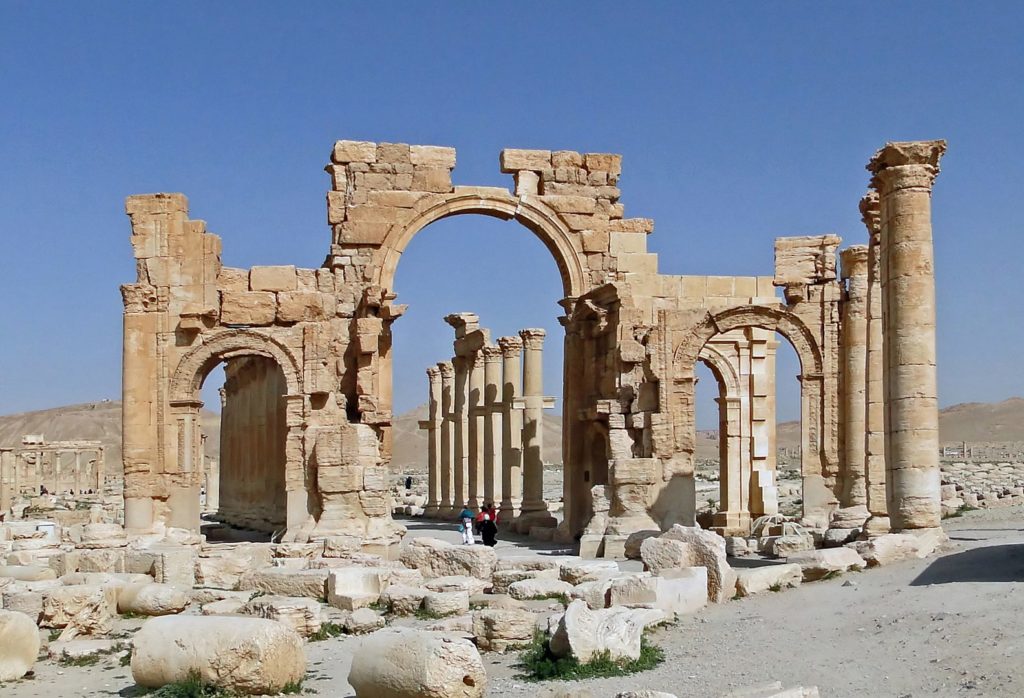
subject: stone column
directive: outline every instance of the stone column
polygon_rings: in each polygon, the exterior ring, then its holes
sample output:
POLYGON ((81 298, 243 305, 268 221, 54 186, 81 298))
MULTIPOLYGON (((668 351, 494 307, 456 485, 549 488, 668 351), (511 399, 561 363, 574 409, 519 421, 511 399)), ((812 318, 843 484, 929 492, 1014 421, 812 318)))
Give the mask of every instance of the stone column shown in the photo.
POLYGON ((482 351, 473 351, 468 359, 470 367, 469 374, 468 410, 468 502, 471 509, 477 509, 485 502, 484 485, 484 468, 485 446, 484 441, 485 421, 483 400, 484 390, 484 359, 482 351))
POLYGON ((523 345, 522 340, 515 336, 507 336, 497 339, 502 355, 502 373, 503 379, 501 401, 502 416, 501 449, 501 462, 502 496, 500 504, 499 520, 509 522, 519 514, 522 502, 522 415, 514 403, 520 392, 520 357, 523 345))
POLYGON ((438 516, 449 517, 458 513, 453 506, 454 465, 453 434, 453 394, 454 368, 452 362, 439 362, 437 366, 441 375, 440 438, 439 458, 440 482, 440 494, 438 508, 438 516))
POLYGON ((867 272, 867 341, 865 365, 865 420, 864 447, 867 505, 871 516, 865 527, 869 535, 889 533, 890 525, 886 484, 884 394, 883 383, 883 328, 881 291, 879 198, 877 192, 870 191, 861 199, 860 208, 862 219, 869 233, 867 272))
POLYGON ((523 378, 523 402, 524 406, 522 438, 524 483, 523 488, 523 500, 520 519, 524 529, 528 532, 528 524, 534 521, 547 523, 552 520, 544 500, 542 447, 543 443, 543 411, 545 402, 543 393, 542 356, 543 344, 546 333, 542 328, 522 329, 519 334, 524 345, 523 378))
POLYGON ((493 506, 498 504, 503 498, 501 466, 501 422, 502 414, 500 398, 501 385, 502 353, 501 349, 495 346, 486 346, 481 350, 484 364, 483 416, 484 423, 483 440, 483 496, 485 501, 493 506))
POLYGON ((452 415, 453 433, 453 506, 457 511, 468 503, 468 464, 469 438, 467 407, 469 383, 467 360, 463 357, 455 356, 452 361, 454 370, 452 415))
POLYGON ((886 395, 887 472, 891 495, 890 517, 895 530, 935 528, 940 526, 940 486, 938 418, 935 354, 935 300, 931 205, 931 190, 946 146, 944 141, 889 143, 875 154, 867 168, 875 175, 872 184, 880 194, 882 267, 882 295, 885 363, 883 377, 886 395))
POLYGON ((438 515, 440 497, 440 484, 439 469, 441 465, 440 443, 441 399, 441 372, 437 366, 431 366, 426 369, 429 384, 428 417, 425 424, 428 434, 428 485, 427 499, 424 510, 424 515, 431 517, 438 515))
POLYGON ((841 308, 840 356, 841 380, 841 424, 844 448, 841 507, 867 505, 865 462, 865 435, 867 338, 868 246, 856 245, 840 252, 842 277, 847 283, 845 298, 841 308))
POLYGON ((14 488, 15 482, 15 461, 13 449, 9 448, 0 448, 0 512, 6 512, 10 507, 14 497, 17 493, 14 488))

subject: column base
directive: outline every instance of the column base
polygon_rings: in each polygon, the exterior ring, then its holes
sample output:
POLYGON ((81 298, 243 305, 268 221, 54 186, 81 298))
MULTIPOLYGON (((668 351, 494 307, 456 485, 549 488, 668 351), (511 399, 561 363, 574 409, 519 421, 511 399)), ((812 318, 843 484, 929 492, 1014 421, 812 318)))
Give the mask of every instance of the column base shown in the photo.
POLYGON ((520 515, 521 504, 509 501, 504 501, 499 504, 498 513, 498 517, 499 525, 508 526, 516 517, 520 515))
POLYGON ((435 518, 440 510, 440 506, 436 503, 428 503, 424 506, 423 513, 423 517, 428 518, 435 518))
POLYGON ((751 516, 749 512, 743 511, 719 511, 714 514, 711 529, 715 531, 724 537, 733 536, 739 536, 744 537, 750 534, 751 528, 751 516))
POLYGON ((542 510, 524 511, 511 524, 512 529, 518 533, 528 534, 533 527, 546 528, 555 528, 558 524, 557 519, 548 512, 546 508, 542 510))
POLYGON ((889 516, 872 515, 865 523, 863 527, 863 535, 869 538, 887 534, 891 532, 891 522, 889 516))

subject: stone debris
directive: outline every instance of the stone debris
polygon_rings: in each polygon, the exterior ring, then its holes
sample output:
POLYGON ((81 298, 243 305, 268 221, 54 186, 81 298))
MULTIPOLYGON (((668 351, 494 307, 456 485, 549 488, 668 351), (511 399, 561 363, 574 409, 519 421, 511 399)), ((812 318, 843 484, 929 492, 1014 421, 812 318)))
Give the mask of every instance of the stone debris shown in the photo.
POLYGON ((737 575, 727 561, 724 538, 716 533, 699 528, 674 525, 670 530, 665 532, 657 539, 649 539, 641 546, 643 555, 643 547, 655 540, 666 540, 682 543, 684 547, 675 547, 674 551, 682 551, 683 555, 681 563, 672 567, 686 567, 701 566, 706 568, 708 573, 708 600, 713 603, 721 603, 729 600, 734 596, 737 575))
POLYGON ((597 580, 619 572, 619 567, 617 563, 610 560, 595 561, 568 561, 561 564, 559 570, 559 579, 573 586, 586 582, 597 580))
POLYGON ((343 623, 343 627, 346 633, 354 635, 360 635, 372 633, 386 626, 386 619, 370 608, 360 608, 355 610, 346 617, 343 623))
MULTIPOLYGON (((683 615, 693 613, 705 607, 708 602, 707 589, 707 569, 703 567, 691 567, 663 570, 660 575, 638 574, 624 575, 611 579, 607 594, 607 606, 617 606, 660 609, 670 615, 683 615)), ((592 607, 588 601, 588 607, 592 607)))
POLYGON ((0 610, 0 682, 18 680, 32 670, 38 655, 41 642, 37 626, 29 617, 22 613, 9 610, 0 610))
POLYGON ((131 669, 134 680, 141 686, 155 688, 185 680, 195 671, 206 684, 247 695, 276 694, 287 685, 301 681, 307 671, 302 638, 293 630, 282 623, 261 618, 218 616, 164 616, 148 620, 133 638, 131 669))
POLYGON ((583 664, 590 661, 595 654, 607 651, 611 659, 625 659, 634 660, 640 657, 642 635, 647 626, 665 620, 665 614, 657 610, 616 607, 593 611, 582 600, 575 600, 567 607, 550 639, 550 650, 557 657, 574 657, 583 664))
POLYGON ((436 539, 424 537, 413 539, 400 555, 400 560, 406 567, 417 569, 427 578, 454 576, 469 576, 489 581, 494 571, 497 559, 495 552, 489 547, 480 545, 468 546, 458 546, 436 539))
POLYGON ((318 601, 304 597, 292 597, 265 595, 255 597, 243 605, 241 613, 280 622, 289 627, 303 637, 307 637, 321 630, 321 607, 318 601))
POLYGON ((866 562, 868 567, 891 564, 903 560, 925 558, 949 540, 941 528, 917 533, 886 534, 850 544, 866 562))
POLYGON ((502 652, 529 644, 532 640, 536 628, 537 616, 529 610, 490 608, 474 612, 472 616, 472 631, 477 645, 481 650, 502 652))
POLYGON ((429 614, 440 617, 467 613, 469 609, 469 593, 465 591, 438 592, 430 591, 425 596, 423 600, 423 609, 429 614))
POLYGON ((798 587, 803 580, 803 570, 799 564, 789 563, 738 569, 737 574, 736 592, 737 596, 744 597, 772 590, 776 591, 786 588, 798 587))
POLYGON ((469 640, 447 637, 441 634, 407 628, 388 628, 369 635, 355 650, 348 681, 355 691, 357 698, 478 698, 485 694, 487 683, 485 668, 477 648, 469 640))
POLYGON ((327 578, 330 573, 330 569, 294 570, 275 568, 266 568, 261 570, 249 573, 243 576, 239 584, 239 590, 262 591, 272 595, 281 596, 300 596, 325 601, 327 578))
POLYGON ((77 634, 92 635, 103 635, 109 633, 112 629, 113 618, 117 611, 117 594, 113 588, 96 585, 57 586, 44 596, 40 621, 40 627, 62 629, 72 625, 77 634))
POLYGON ((849 547, 842 547, 795 553, 787 558, 787 562, 799 565, 802 571, 803 581, 808 582, 816 581, 834 573, 861 570, 866 567, 866 563, 855 550, 849 547))
POLYGON ((90 657, 108 655, 116 651, 119 645, 117 641, 102 639, 76 639, 68 641, 51 643, 47 648, 47 656, 52 661, 78 660, 90 657))
POLYGON ((513 599, 522 600, 558 598, 570 598, 574 588, 572 584, 555 579, 525 579, 512 583, 509 587, 509 594, 513 599))
POLYGON ((380 601, 387 607, 388 611, 396 615, 413 615, 422 607, 423 601, 428 591, 422 588, 394 585, 389 587, 381 594, 380 601))
POLYGON ((376 568, 349 567, 340 569, 336 568, 330 569, 327 578, 327 603, 336 608, 351 611, 377 603, 380 599, 382 591, 387 587, 389 575, 387 571, 376 568))
POLYGON ((155 583, 143 583, 141 584, 130 584, 120 588, 120 592, 117 596, 117 608, 120 613, 130 613, 147 616, 156 616, 180 613, 187 607, 190 601, 189 596, 183 591, 170 585, 155 583))

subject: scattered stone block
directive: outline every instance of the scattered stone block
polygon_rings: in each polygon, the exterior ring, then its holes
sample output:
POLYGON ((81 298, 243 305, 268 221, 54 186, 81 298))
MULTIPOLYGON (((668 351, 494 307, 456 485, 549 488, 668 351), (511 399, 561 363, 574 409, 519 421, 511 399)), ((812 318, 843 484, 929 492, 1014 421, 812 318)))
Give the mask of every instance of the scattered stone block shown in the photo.
POLYGON ((36 625, 26 614, 10 610, 0 610, 0 682, 19 680, 32 670, 40 649, 40 636, 36 625))
POLYGON ((866 563, 854 549, 849 547, 840 547, 795 553, 787 558, 787 562, 799 565, 802 573, 802 578, 804 582, 816 581, 834 573, 841 573, 852 570, 860 570, 865 568, 866 563))
POLYGON ((326 587, 328 576, 331 570, 327 569, 297 570, 291 570, 278 568, 268 568, 246 574, 239 583, 240 590, 254 590, 263 591, 269 594, 279 596, 306 597, 326 601, 326 587))
POLYGON ((388 628, 369 635, 355 650, 348 679, 358 698, 479 698, 485 694, 488 679, 478 649, 468 640, 447 637, 441 634, 407 628, 388 628))
POLYGON ((380 595, 380 601, 385 604, 389 611, 397 615, 412 615, 421 608, 425 597, 428 592, 422 588, 399 585, 391 585, 380 595))
POLYGON ((570 585, 574 586, 584 582, 595 581, 601 578, 620 573, 619 566, 615 561, 605 560, 595 560, 591 561, 572 561, 563 563, 559 569, 559 578, 570 585))
POLYGON ((469 594, 465 591, 454 591, 442 592, 428 591, 424 597, 423 602, 423 609, 428 613, 435 616, 446 616, 462 614, 469 611, 469 594))
POLYGON ((782 588, 799 586, 803 579, 803 573, 800 565, 793 563, 774 565, 767 565, 750 568, 744 568, 737 571, 737 577, 736 592, 738 596, 744 597, 782 588))
POLYGON ((634 660, 639 658, 641 638, 644 630, 652 621, 659 622, 665 618, 663 613, 653 609, 632 609, 616 607, 594 611, 590 610, 585 602, 577 600, 569 604, 550 640, 550 650, 557 657, 573 656, 582 663, 588 662, 597 654, 607 651, 612 659, 625 659, 634 660))
POLYGON ((554 579, 525 579, 512 583, 509 587, 509 594, 513 599, 522 600, 559 598, 566 599, 570 598, 574 588, 570 583, 554 579))
POLYGON ((344 621, 343 626, 346 633, 354 635, 358 635, 369 634, 386 626, 386 619, 370 608, 360 608, 353 611, 344 621))
POLYGON ((299 682, 305 674, 306 664, 302 638, 285 624, 261 618, 217 616, 164 616, 148 620, 133 638, 131 669, 134 680, 141 686, 155 688, 188 679, 195 672, 204 683, 244 695, 277 694, 287 685, 299 682))
POLYGON ((425 578, 466 575, 489 581, 494 571, 497 560, 496 552, 488 546, 456 546, 437 539, 424 537, 412 540, 400 555, 400 560, 406 567, 419 570, 425 578))
POLYGON ((189 597, 184 591, 169 585, 157 583, 128 584, 122 588, 117 596, 117 608, 120 613, 133 613, 138 615, 153 616, 167 615, 179 613, 187 607, 190 601, 189 597))
POLYGON ((502 652, 529 644, 532 640, 536 625, 536 614, 525 610, 490 608, 475 612, 472 617, 472 631, 478 647, 485 651, 502 652))

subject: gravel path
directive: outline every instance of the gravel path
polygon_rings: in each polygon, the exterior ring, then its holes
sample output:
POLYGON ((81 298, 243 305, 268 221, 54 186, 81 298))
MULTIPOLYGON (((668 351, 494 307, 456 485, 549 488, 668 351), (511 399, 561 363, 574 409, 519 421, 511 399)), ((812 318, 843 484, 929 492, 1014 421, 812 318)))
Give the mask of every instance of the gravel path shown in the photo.
MULTIPOLYGON (((790 590, 713 606, 655 634, 654 641, 666 651, 666 662, 655 670, 626 678, 589 681, 574 685, 600 698, 625 690, 653 689, 671 692, 680 697, 714 697, 741 687, 780 681, 785 685, 818 685, 824 698, 955 696, 1024 696, 1024 675, 1019 668, 1024 657, 1024 634, 1019 623, 1024 614, 1024 507, 987 511, 976 511, 946 522, 953 545, 939 557, 896 564, 790 590)), ((128 669, 120 667, 114 658, 93 667, 63 667, 46 661, 36 665, 36 678, 3 686, 4 698, 54 698, 58 696, 136 696, 128 669)), ((352 696, 345 679, 358 638, 341 638, 308 645, 310 672, 305 684, 319 696, 352 696)), ((490 679, 489 696, 537 696, 540 686, 516 679, 515 656, 486 655, 490 679)), ((522 553, 514 542, 505 541, 499 555, 522 553)), ((412 535, 437 535, 418 527, 412 535)))

